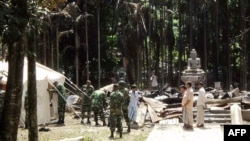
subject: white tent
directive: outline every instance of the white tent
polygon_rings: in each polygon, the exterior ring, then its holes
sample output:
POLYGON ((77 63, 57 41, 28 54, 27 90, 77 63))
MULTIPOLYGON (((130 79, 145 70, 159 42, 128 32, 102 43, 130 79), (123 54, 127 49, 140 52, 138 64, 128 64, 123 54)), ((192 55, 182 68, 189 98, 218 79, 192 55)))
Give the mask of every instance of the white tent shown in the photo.
MULTIPOLYGON (((57 81, 62 84, 65 82, 65 76, 45 66, 38 63, 36 63, 36 72, 37 98, 37 111, 38 125, 49 123, 50 123, 51 117, 56 118, 58 117, 57 110, 58 105, 57 102, 58 98, 57 94, 53 94, 53 105, 52 109, 50 106, 50 103, 49 94, 47 90, 50 83, 52 83, 55 81, 57 81), (50 113, 51 109, 54 112, 50 113)), ((28 69, 28 63, 26 58, 24 62, 23 79, 23 86, 24 84, 23 91, 22 105, 21 110, 20 121, 19 126, 24 126, 25 117, 24 100, 25 92, 27 91, 27 87, 28 81, 27 83, 28 69)), ((7 74, 8 70, 8 64, 9 63, 0 61, 0 72, 7 74)), ((7 82, 7 77, 5 77, 1 80, 5 83, 7 82)))

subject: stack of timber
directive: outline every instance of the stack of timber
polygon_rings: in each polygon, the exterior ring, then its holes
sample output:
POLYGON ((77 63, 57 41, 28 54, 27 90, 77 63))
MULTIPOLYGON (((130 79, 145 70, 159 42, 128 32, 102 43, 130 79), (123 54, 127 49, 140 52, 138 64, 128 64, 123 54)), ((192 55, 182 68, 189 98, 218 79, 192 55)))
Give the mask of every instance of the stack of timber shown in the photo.
POLYGON ((138 124, 139 127, 143 126, 144 122, 145 124, 146 115, 148 114, 152 123, 156 123, 165 119, 178 118, 182 115, 181 112, 181 105, 179 104, 175 105, 178 107, 174 108, 168 108, 168 104, 166 104, 160 101, 156 100, 152 98, 142 97, 142 101, 144 102, 141 102, 139 107, 138 108, 137 120, 138 124))
MULTIPOLYGON (((204 114, 205 118, 205 123, 230 123, 231 121, 230 109, 229 111, 227 108, 223 107, 211 107, 205 110, 205 116, 204 114)), ((196 107, 194 110, 194 122, 196 122, 197 112, 196 107)))
MULTIPOLYGON (((250 109, 241 109, 242 105, 243 104, 248 105, 249 101, 250 100, 244 100, 245 98, 241 96, 237 97, 224 99, 208 99, 206 105, 207 103, 208 107, 205 111, 205 122, 208 123, 236 123, 241 124, 242 120, 246 119, 245 115, 249 115, 247 117, 249 120, 250 118, 250 109), (239 103, 239 107, 233 106, 232 106, 232 103, 239 103)), ((178 119, 182 122, 182 107, 179 99, 174 99, 175 102, 171 102, 171 98, 163 102, 155 99, 154 98, 142 97, 142 101, 138 109, 138 115, 137 119, 139 127, 141 127, 144 125, 147 115, 149 115, 151 123, 157 123, 164 122, 167 120, 178 119), (168 100, 168 103, 164 102, 168 100)), ((196 122, 197 110, 195 105, 193 109, 194 117, 194 122, 196 122)))

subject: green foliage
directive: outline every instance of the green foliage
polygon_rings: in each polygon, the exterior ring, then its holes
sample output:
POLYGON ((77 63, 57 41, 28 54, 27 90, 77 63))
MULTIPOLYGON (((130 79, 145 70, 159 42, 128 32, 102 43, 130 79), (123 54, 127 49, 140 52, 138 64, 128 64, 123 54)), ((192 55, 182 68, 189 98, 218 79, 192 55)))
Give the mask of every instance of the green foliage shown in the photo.
MULTIPOLYGON (((4 33, 3 32, 5 29, 6 31, 7 21, 6 16, 10 14, 9 4, 7 0, 6 2, 4 1, 0 1, 0 10, 1 8, 0 13, 0 33, 4 33)), ((1 36, 3 34, 0 35, 1 36)))
POLYGON ((39 5, 36 1, 30 1, 28 4, 28 11, 30 14, 31 15, 27 26, 26 32, 28 36, 29 37, 34 35, 29 34, 32 32, 30 31, 34 31, 38 33, 39 34, 43 31, 44 27, 44 26, 48 24, 47 22, 47 18, 46 17, 50 12, 49 10, 40 6, 39 5))
MULTIPOLYGON (((121 58, 124 54, 123 49, 128 48, 123 46, 121 40, 129 45, 133 45, 132 49, 128 51, 130 55, 135 52, 134 46, 138 45, 142 46, 142 54, 141 58, 144 58, 141 63, 145 69, 150 67, 161 62, 171 62, 174 70, 185 68, 184 64, 191 48, 195 48, 200 56, 203 64, 205 57, 203 54, 206 46, 207 62, 207 69, 211 72, 217 72, 216 68, 228 66, 227 59, 230 58, 230 63, 236 70, 234 71, 240 71, 243 65, 242 55, 249 56, 249 50, 245 49, 249 44, 249 2, 246 1, 232 0, 222 3, 225 1, 192 1, 180 0, 176 1, 172 0, 131 0, 129 5, 125 5, 124 1, 120 1, 108 0, 87 0, 87 13, 93 15, 88 18, 89 45, 90 59, 92 61, 91 70, 97 70, 97 58, 97 9, 101 8, 100 18, 101 40, 101 57, 102 69, 109 70, 122 67, 121 58), (142 2, 141 12, 139 17, 136 18, 134 6, 139 2, 142 2), (230 48, 231 55, 219 55, 225 53, 230 48), (147 31, 144 30, 142 19, 144 20, 147 31), (140 35, 140 40, 135 40, 136 34, 140 35), (172 58, 167 57, 172 53, 172 58), (132 38, 130 41, 124 38, 132 38), (169 51, 169 45, 173 51, 169 51), (228 28, 224 25, 228 24, 228 28), (181 65, 181 68, 176 67, 181 65)), ((73 29, 76 19, 84 21, 85 19, 81 17, 85 7, 85 1, 77 1, 77 5, 69 4, 66 6, 66 0, 53 0, 51 1, 41 0, 29 1, 29 8, 30 18, 26 32, 29 34, 31 30, 41 31, 50 33, 47 27, 55 26, 53 20, 50 23, 46 18, 52 14, 51 11, 63 14, 68 16, 62 16, 59 21, 59 32, 73 29)), ((23 32, 18 30, 18 25, 26 21, 16 16, 12 15, 11 16, 9 2, 5 0, 0 2, 0 31, 1 35, 4 40, 9 40, 20 37, 23 32)), ((80 38, 80 48, 83 48, 85 44, 85 26, 84 22, 79 22, 78 31, 80 38)), ((80 65, 85 66, 82 62, 86 62, 85 57, 86 51, 82 49, 80 58, 82 58, 80 65)), ((74 37, 71 37, 66 43, 61 40, 62 44, 67 43, 74 47, 74 37)), ((61 53, 66 50, 60 50, 61 53)), ((66 57, 72 57, 71 54, 66 57)), ((60 49, 64 49, 63 45, 60 49)), ((155 65, 155 68, 160 67, 155 65)))

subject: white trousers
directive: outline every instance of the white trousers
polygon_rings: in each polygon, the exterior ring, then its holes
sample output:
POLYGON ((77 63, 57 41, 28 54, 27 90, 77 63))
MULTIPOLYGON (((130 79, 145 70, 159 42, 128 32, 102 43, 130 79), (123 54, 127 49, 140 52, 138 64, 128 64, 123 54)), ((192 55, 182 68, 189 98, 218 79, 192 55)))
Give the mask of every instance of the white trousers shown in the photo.
POLYGON ((204 113, 205 115, 204 106, 202 105, 198 106, 197 107, 197 124, 204 124, 204 113))
POLYGON ((129 106, 128 107, 128 115, 129 119, 136 122, 137 112, 137 107, 129 106))

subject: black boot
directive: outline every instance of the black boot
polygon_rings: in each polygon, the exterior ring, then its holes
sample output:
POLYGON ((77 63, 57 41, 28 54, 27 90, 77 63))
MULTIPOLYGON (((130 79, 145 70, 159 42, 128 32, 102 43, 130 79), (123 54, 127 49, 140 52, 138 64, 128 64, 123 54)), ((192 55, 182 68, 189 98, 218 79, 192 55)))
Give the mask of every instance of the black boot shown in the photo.
POLYGON ((84 124, 84 120, 82 119, 80 123, 83 124, 84 124))
POLYGON ((120 131, 120 138, 122 138, 122 131, 120 131))
POLYGON ((114 138, 114 133, 115 132, 111 131, 111 134, 109 138, 114 138))
POLYGON ((99 126, 100 125, 96 120, 96 124, 94 125, 99 126))
POLYGON ((128 124, 128 127, 127 132, 130 132, 130 124, 128 124))
POLYGON ((104 119, 103 124, 103 126, 106 126, 106 123, 104 119))
POLYGON ((61 121, 62 124, 64 124, 64 118, 62 118, 61 121))
POLYGON ((87 119, 87 123, 90 124, 92 123, 90 121, 88 117, 87 119))
POLYGON ((61 124, 62 122, 60 117, 57 123, 57 124, 61 124))

